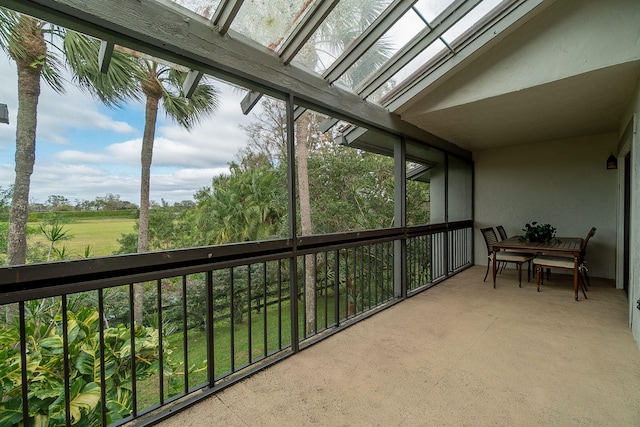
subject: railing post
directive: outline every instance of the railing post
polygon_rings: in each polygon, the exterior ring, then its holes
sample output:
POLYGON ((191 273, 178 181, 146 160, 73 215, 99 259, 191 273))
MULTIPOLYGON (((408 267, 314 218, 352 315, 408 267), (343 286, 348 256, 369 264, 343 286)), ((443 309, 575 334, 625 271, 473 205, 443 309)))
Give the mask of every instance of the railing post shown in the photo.
POLYGON ((20 345, 21 380, 22 382, 21 389, 22 393, 23 419, 23 426, 29 426, 29 414, 28 391, 28 387, 27 368, 28 364, 27 355, 26 321, 25 301, 23 301, 18 302, 19 310, 20 345))
MULTIPOLYGON (((406 228, 406 146, 403 138, 398 138, 394 144, 394 226, 406 228)), ((406 233, 404 233, 402 238, 394 241, 394 277, 394 295, 398 298, 405 298, 407 294, 406 255, 406 233)))
MULTIPOLYGON (((206 286, 206 304, 207 310, 205 327, 207 332, 207 353, 208 383, 209 387, 213 387, 215 384, 215 354, 214 339, 215 335, 214 324, 214 305, 213 286, 213 272, 210 270, 206 272, 206 278, 205 282, 206 286)), ((188 369, 185 368, 185 381, 188 376, 188 369)), ((231 307, 230 314, 232 322, 233 314, 233 307, 231 307)), ((187 350, 185 347, 184 351, 187 355, 187 350)), ((183 297, 186 298, 186 291, 183 297)), ((232 296, 233 295, 232 290, 230 290, 232 296)), ((185 330, 185 336, 187 333, 185 330)), ((186 368, 189 365, 185 365, 186 368)))
POLYGON ((296 220, 297 216, 296 201, 296 183, 295 178, 296 174, 295 157, 295 128, 294 105, 294 96, 290 93, 287 98, 286 106, 287 146, 287 168, 288 202, 289 238, 292 240, 292 256, 289 262, 290 280, 290 302, 291 344, 293 352, 299 352, 298 312, 298 288, 297 265, 297 225, 296 220))
POLYGON ((447 224, 446 230, 444 234, 444 272, 446 277, 450 277, 450 261, 451 257, 450 252, 450 244, 451 232, 449 228, 449 154, 445 152, 444 155, 445 172, 444 177, 444 216, 445 224, 447 224))

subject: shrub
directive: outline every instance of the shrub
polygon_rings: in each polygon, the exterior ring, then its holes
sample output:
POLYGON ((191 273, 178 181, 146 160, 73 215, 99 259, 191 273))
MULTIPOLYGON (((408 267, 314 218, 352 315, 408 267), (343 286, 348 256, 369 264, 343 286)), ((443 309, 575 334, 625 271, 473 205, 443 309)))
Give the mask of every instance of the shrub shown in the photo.
MULTIPOLYGON (((26 303, 27 361, 27 376, 29 395, 29 425, 65 426, 64 357, 62 319, 60 300, 43 299, 26 303)), ((101 425, 101 392, 99 314, 93 307, 71 308, 67 311, 70 397, 70 414, 73 425, 101 425)), ((131 414, 133 398, 131 387, 132 380, 131 331, 126 325, 105 329, 103 342, 107 416, 109 425, 131 414)), ((17 321, 0 329, 0 425, 17 425, 23 422, 21 390, 22 386, 19 325, 17 321)), ((159 344, 158 329, 138 326, 135 331, 136 377, 139 381, 159 372, 159 344)), ((172 351, 165 348, 166 355, 172 351)))

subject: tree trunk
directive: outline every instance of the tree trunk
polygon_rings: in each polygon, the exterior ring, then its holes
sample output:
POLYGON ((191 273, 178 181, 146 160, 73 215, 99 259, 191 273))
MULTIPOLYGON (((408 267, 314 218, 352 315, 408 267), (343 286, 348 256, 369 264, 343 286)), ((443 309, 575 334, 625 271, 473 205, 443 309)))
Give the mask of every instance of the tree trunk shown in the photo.
MULTIPOLYGON (((308 161, 310 138, 308 112, 298 119, 297 124, 297 136, 296 140, 297 154, 298 188, 301 223, 301 233, 303 236, 308 235, 312 235, 313 231, 311 215, 309 186, 308 165, 308 161)), ((305 255, 305 296, 306 318, 306 329, 307 333, 313 333, 316 329, 316 288, 314 255, 305 255)))
MULTIPOLYGON (((142 143, 141 154, 141 176, 140 199, 139 229, 138 232, 138 253, 148 252, 149 222, 150 186, 150 171, 152 160, 153 148, 159 101, 158 97, 147 95, 145 115, 145 126, 142 143)), ((134 318, 136 324, 141 324, 143 317, 143 305, 144 283, 138 283, 134 285, 134 305, 135 309, 134 318)))
POLYGON ((30 178, 33 172, 35 157, 37 117, 37 108, 40 91, 40 81, 42 66, 34 60, 46 56, 46 44, 42 33, 37 27, 35 20, 23 16, 21 23, 16 30, 24 34, 25 39, 24 43, 27 50, 27 59, 21 59, 16 55, 11 55, 16 62, 18 73, 18 107, 16 129, 15 178, 12 201, 9 218, 9 225, 7 259, 9 265, 26 264, 26 236, 30 183, 30 178))

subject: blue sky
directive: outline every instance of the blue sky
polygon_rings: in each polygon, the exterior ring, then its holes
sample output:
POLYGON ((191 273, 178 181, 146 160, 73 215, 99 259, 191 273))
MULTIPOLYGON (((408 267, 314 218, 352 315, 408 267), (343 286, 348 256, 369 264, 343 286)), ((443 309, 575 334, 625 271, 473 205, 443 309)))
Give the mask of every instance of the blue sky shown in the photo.
MULTIPOLYGON (((43 83, 39 102, 35 168, 31 179, 30 201, 44 203, 49 195, 62 195, 72 203, 78 200, 92 200, 110 193, 120 195, 121 199, 139 204, 140 168, 140 150, 144 124, 144 106, 142 102, 129 104, 126 108, 113 110, 108 108, 67 82, 65 94, 57 94, 43 83)), ((212 81, 222 95, 220 106, 214 115, 189 132, 165 118, 163 110, 159 113, 155 139, 151 181, 151 200, 173 202, 191 199, 198 189, 210 185, 213 177, 228 171, 228 163, 234 159, 238 149, 245 145, 246 135, 240 124, 247 126, 251 118, 242 115, 239 105, 244 93, 218 81, 212 81)), ((15 65, 0 51, 0 103, 8 104, 10 125, 0 124, 0 185, 4 190, 14 182, 15 131, 17 107, 17 77, 15 65)))

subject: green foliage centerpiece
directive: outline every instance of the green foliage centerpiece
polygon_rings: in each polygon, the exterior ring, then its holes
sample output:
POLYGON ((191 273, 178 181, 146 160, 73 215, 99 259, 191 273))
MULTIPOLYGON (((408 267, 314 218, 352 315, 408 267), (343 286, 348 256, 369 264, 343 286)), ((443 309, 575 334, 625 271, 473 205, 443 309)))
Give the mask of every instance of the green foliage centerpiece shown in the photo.
POLYGON ((537 242, 544 242, 546 243, 552 240, 555 236, 556 228, 548 224, 538 224, 535 221, 531 223, 527 223, 523 229, 525 233, 523 237, 524 241, 537 242))

